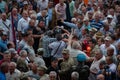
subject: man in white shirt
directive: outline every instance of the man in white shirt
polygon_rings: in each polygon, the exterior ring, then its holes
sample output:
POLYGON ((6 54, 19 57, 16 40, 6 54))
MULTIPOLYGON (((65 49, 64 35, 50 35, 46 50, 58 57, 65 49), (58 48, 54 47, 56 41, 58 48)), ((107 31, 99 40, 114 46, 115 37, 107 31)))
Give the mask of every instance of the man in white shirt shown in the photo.
POLYGON ((48 6, 48 0, 41 0, 37 1, 38 12, 39 11, 41 11, 47 8, 48 6))
POLYGON ((28 27, 30 19, 28 16, 28 12, 27 11, 23 11, 23 15, 21 19, 18 21, 18 25, 17 29, 19 33, 24 33, 26 28, 28 27))
POLYGON ((92 63, 90 67, 90 73, 89 80, 96 80, 96 75, 100 69, 99 70, 99 65, 101 61, 105 61, 106 60, 104 55, 100 53, 102 53, 102 51, 101 50, 97 50, 95 53, 95 57, 93 62, 92 63))
POLYGON ((107 56, 107 49, 108 47, 112 47, 114 50, 114 55, 118 54, 117 53, 115 46, 111 44, 111 37, 107 36, 104 40, 105 40, 105 43, 100 46, 101 51, 102 49, 102 54, 106 56, 107 56))
POLYGON ((21 72, 17 69, 16 68, 16 63, 14 62, 10 62, 9 67, 9 71, 10 72, 6 73, 6 80, 21 80, 19 79, 21 75, 21 72))
POLYGON ((10 20, 7 19, 7 17, 6 13, 2 13, 0 23, 0 25, 4 28, 2 29, 8 33, 10 28, 11 24, 10 20))

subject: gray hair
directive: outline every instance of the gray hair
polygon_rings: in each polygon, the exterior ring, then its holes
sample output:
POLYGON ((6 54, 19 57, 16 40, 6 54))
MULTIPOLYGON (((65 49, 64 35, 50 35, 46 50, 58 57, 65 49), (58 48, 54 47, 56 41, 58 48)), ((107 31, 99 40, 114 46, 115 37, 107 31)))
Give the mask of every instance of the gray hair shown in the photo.
POLYGON ((49 74, 49 76, 53 76, 57 77, 57 73, 55 71, 51 71, 49 74))
POLYGON ((20 56, 22 56, 26 53, 27 55, 27 51, 25 50, 21 50, 20 52, 20 56))
POLYGON ((10 65, 14 65, 16 68, 17 64, 14 62, 10 62, 9 66, 10 65))
POLYGON ((75 41, 74 41, 71 46, 71 48, 76 49, 80 48, 81 50, 81 46, 79 42, 75 41))
POLYGON ((73 80, 79 80, 79 73, 77 72, 72 72, 71 77, 73 80))

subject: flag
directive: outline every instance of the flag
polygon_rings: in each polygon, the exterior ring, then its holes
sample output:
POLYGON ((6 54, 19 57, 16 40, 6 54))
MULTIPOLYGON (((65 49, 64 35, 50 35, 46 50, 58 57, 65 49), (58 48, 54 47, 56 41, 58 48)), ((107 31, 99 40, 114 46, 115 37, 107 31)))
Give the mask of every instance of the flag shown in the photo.
POLYGON ((84 3, 87 7, 88 4, 88 0, 84 0, 84 3))

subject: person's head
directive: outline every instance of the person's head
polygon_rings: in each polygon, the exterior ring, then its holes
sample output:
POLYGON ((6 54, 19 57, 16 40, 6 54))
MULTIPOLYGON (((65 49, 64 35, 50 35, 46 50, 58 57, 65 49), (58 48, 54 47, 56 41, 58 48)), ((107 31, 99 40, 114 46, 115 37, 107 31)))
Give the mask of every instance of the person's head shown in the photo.
POLYGON ((56 34, 56 37, 57 41, 61 41, 62 39, 62 34, 56 34))
POLYGON ((29 26, 34 28, 35 24, 35 20, 31 19, 29 22, 29 26))
POLYGON ((12 14, 15 15, 17 15, 18 11, 17 8, 14 7, 12 10, 12 14))
POLYGON ((68 60, 70 56, 69 51, 68 49, 63 49, 62 54, 64 59, 67 60, 68 60))
POLYGON ((97 43, 99 46, 103 44, 104 43, 104 39, 103 38, 99 38, 97 41, 97 43))
POLYGON ((110 8, 109 11, 109 13, 113 16, 114 16, 114 12, 115 12, 114 8, 110 8))
POLYGON ((11 54, 11 60, 13 57, 14 59, 17 54, 17 52, 14 48, 10 48, 9 51, 11 54))
POLYGON ((82 48, 79 42, 75 41, 73 41, 71 45, 71 48, 81 50, 82 48))
POLYGON ((98 4, 97 3, 93 3, 93 7, 94 11, 97 11, 98 9, 98 4))
POLYGON ((31 70, 34 72, 32 73, 37 73, 37 66, 34 62, 31 67, 31 70))
POLYGON ((21 58, 26 58, 27 56, 27 51, 25 50, 21 50, 20 53, 21 58))
POLYGON ((102 0, 98 0, 98 6, 101 8, 103 8, 104 1, 102 0))
POLYGON ((104 69, 105 65, 106 65, 106 61, 100 61, 99 67, 100 69, 104 69))
POLYGON ((92 48, 94 48, 97 43, 95 39, 93 39, 89 41, 89 46, 92 48))
POLYGON ((107 36, 104 40, 105 42, 105 46, 108 47, 110 46, 111 42, 111 37, 107 36))
POLYGON ((104 26, 104 30, 107 31, 109 30, 109 23, 105 22, 103 28, 104 26))
POLYGON ((44 48, 38 48, 37 53, 37 55, 41 55, 41 57, 44 53, 44 48))
POLYGON ((93 11, 88 11, 88 17, 89 19, 93 19, 93 11))
POLYGON ((7 62, 3 62, 0 66, 0 71, 4 73, 7 73, 9 69, 9 63, 7 62))
POLYGON ((48 8, 52 8, 53 7, 53 3, 54 2, 50 1, 48 3, 48 8))
POLYGON ((107 50, 107 56, 111 56, 111 58, 114 54, 114 48, 110 47, 108 47, 107 50))
POLYGON ((31 38, 29 39, 28 39, 27 43, 29 44, 27 45, 33 46, 34 42, 34 40, 35 39, 31 38))
POLYGON ((113 16, 112 15, 108 15, 107 17, 108 23, 111 23, 113 19, 113 16))
POLYGON ((62 4, 64 3, 64 0, 59 0, 59 3, 62 4))
POLYGON ((23 17, 26 21, 28 17, 28 12, 24 10, 22 14, 23 17))
POLYGON ((7 43, 7 48, 10 49, 11 48, 15 48, 15 46, 14 42, 10 41, 7 43))
POLYGON ((32 20, 36 21, 37 17, 37 15, 35 14, 31 14, 30 17, 32 20))
POLYGON ((58 59, 55 57, 54 56, 51 60, 51 65, 54 69, 55 68, 58 66, 58 59))
POLYGON ((7 17, 6 13, 2 13, 1 17, 3 21, 6 21, 7 17))
POLYGON ((89 19, 88 18, 84 18, 83 21, 84 24, 87 25, 89 24, 89 19))
POLYGON ((39 20, 38 27, 43 28, 45 27, 45 22, 41 20, 40 22, 39 20))
POLYGON ((29 10, 28 13, 30 18, 31 18, 32 20, 31 15, 35 14, 36 16, 36 12, 33 10, 29 10))
POLYGON ((103 56, 102 51, 99 49, 95 51, 95 56, 96 60, 100 60, 103 56))
POLYGON ((81 10, 83 14, 84 13, 85 14, 87 10, 85 6, 81 6, 81 10))
POLYGON ((33 10, 33 5, 31 4, 28 5, 28 10, 33 10))
POLYGON ((100 20, 100 13, 96 13, 94 17, 95 20, 98 21, 100 20))
POLYGON ((80 54, 77 55, 77 61, 80 62, 85 62, 86 60, 86 56, 85 55, 80 53, 80 54))
POLYGON ((11 74, 14 73, 15 70, 17 65, 15 62, 10 62, 9 67, 9 71, 11 74))
POLYGON ((3 60, 7 62, 10 62, 11 56, 11 54, 8 50, 4 52, 3 56, 3 60))
POLYGON ((99 74, 98 76, 97 74, 97 79, 95 80, 105 80, 105 76, 103 74, 99 74))
POLYGON ((82 21, 78 21, 77 24, 78 28, 81 28, 83 24, 83 22, 82 21))
POLYGON ((22 38, 26 41, 28 41, 29 34, 26 32, 24 33, 22 33, 22 38))
POLYGON ((24 9, 28 9, 28 2, 27 1, 23 1, 23 7, 24 9))
POLYGON ((107 56, 106 59, 106 63, 109 65, 113 63, 113 57, 109 56, 107 56))
POLYGON ((41 14, 43 18, 44 17, 47 15, 47 9, 43 9, 45 10, 42 10, 41 14))
POLYGON ((88 29, 86 28, 82 28, 82 32, 81 30, 82 36, 83 36, 87 34, 88 33, 88 29))
POLYGON ((49 74, 50 80, 58 80, 56 79, 57 77, 57 73, 55 71, 51 71, 49 74))
POLYGON ((4 31, 3 33, 2 31, 1 38, 4 42, 5 41, 8 39, 8 36, 7 32, 4 31))
POLYGON ((46 72, 47 68, 46 66, 42 66, 38 67, 38 72, 39 76, 43 76, 46 72))
POLYGON ((120 42, 118 42, 117 46, 117 50, 119 50, 120 52, 120 42))
POLYGON ((72 79, 70 80, 79 80, 79 73, 74 71, 73 73, 72 71, 71 77, 72 79))

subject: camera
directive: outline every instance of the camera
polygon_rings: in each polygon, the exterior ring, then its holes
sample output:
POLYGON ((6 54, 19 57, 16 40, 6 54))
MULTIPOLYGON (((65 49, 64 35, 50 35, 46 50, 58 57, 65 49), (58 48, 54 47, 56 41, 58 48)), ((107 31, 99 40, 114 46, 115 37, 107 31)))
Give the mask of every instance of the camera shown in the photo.
POLYGON ((110 66, 106 65, 105 64, 104 69, 109 69, 109 67, 110 66))

